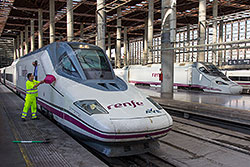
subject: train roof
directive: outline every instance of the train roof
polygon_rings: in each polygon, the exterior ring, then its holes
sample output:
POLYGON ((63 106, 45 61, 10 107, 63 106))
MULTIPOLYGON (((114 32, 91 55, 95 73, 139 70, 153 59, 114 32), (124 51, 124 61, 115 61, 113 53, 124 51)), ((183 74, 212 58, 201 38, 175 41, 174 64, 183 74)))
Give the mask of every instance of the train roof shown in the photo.
POLYGON ((99 47, 95 45, 82 42, 55 42, 53 43, 52 43, 41 48, 27 54, 21 57, 20 59, 22 59, 32 55, 48 49, 52 45, 56 43, 64 43, 68 44, 71 48, 73 48, 77 45, 82 45, 80 44, 85 45, 87 45, 92 48, 95 49, 102 49, 100 48, 99 47))

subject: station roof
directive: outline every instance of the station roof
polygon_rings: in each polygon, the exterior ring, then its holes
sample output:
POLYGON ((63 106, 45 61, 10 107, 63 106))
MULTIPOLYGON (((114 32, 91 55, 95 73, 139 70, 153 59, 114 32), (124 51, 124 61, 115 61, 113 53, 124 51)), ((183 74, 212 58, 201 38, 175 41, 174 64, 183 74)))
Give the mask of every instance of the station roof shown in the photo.
MULTIPOLYGON (((20 34, 20 31, 24 31, 25 26, 30 24, 31 19, 35 19, 35 32, 37 32, 38 26, 37 17, 38 19, 38 8, 42 8, 43 12, 43 24, 44 36, 43 40, 45 45, 49 43, 49 0, 5 0, 0 2, 0 34, 1 38, 16 38, 16 36, 20 34)), ((110 32, 112 37, 112 44, 115 45, 116 31, 117 8, 122 5, 122 26, 128 26, 128 39, 135 39, 143 36, 146 16, 148 11, 148 1, 142 0, 106 0, 106 7, 107 17, 106 21, 107 27, 107 32, 110 32)), ((74 18, 74 33, 76 38, 80 36, 80 25, 84 23, 84 40, 89 43, 95 43, 96 27, 96 0, 73 0, 74 18)), ((183 27, 189 24, 198 24, 199 0, 177 0, 177 28, 183 27)), ((245 10, 246 17, 250 17, 250 12, 247 10, 250 9, 250 0, 219 0, 218 16, 223 16, 239 12, 244 12, 245 10)), ((66 40, 67 27, 66 22, 66 5, 67 0, 55 0, 56 22, 56 40, 66 40)), ((154 34, 160 34, 161 16, 161 0, 154 0, 154 6, 155 10, 154 15, 154 34)), ((207 20, 212 19, 212 0, 207 0, 207 20)), ((240 14, 231 17, 240 17, 240 14)), ((0 48, 2 45, 0 42, 0 48)))

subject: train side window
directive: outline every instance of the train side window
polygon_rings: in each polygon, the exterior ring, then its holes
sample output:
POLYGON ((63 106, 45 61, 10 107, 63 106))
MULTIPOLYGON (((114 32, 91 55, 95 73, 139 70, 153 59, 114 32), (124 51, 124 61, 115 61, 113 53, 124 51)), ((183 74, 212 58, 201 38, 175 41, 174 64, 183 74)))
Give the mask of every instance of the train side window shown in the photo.
POLYGON ((229 78, 233 81, 240 81, 239 77, 235 76, 229 76, 229 78))
POLYGON ((72 75, 76 77, 79 77, 79 75, 77 71, 72 62, 68 56, 66 52, 60 57, 60 64, 62 68, 63 71, 68 74, 72 75))
POLYGON ((199 70, 204 73, 206 74, 210 73, 203 67, 200 67, 199 70))
POLYGON ((249 81, 249 77, 246 77, 242 76, 238 78, 240 78, 240 81, 249 81))
POLYGON ((13 75, 11 74, 6 73, 6 80, 11 81, 9 82, 13 82, 13 75))
POLYGON ((63 60, 62 58, 62 65, 64 69, 70 72, 76 72, 76 71, 73 65, 70 60, 67 56, 64 56, 63 60))

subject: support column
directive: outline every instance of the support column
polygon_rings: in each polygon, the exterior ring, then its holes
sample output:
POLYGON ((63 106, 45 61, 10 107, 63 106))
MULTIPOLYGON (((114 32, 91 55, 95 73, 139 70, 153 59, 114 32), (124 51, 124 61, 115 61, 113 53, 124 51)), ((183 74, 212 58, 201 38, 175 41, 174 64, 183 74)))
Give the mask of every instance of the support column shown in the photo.
MULTIPOLYGON (((194 46, 194 30, 192 30, 192 46, 194 46)), ((194 62, 194 48, 192 48, 192 54, 191 61, 194 62)))
POLYGON ((42 30, 43 24, 43 14, 42 9, 38 9, 38 46, 39 48, 43 47, 43 28, 42 30))
POLYGON ((50 14, 50 43, 56 42, 55 41, 55 19, 54 21, 55 17, 55 0, 49 0, 49 6, 50 4, 49 8, 50 12, 49 10, 50 14))
POLYGON ((17 46, 16 50, 16 54, 17 58, 20 58, 20 38, 18 34, 16 41, 16 48, 17 46))
POLYGON ((134 65, 135 64, 134 59, 134 42, 132 42, 131 45, 131 64, 134 65))
POLYGON ((111 61, 111 35, 109 31, 108 34, 108 57, 111 61))
POLYGON ((161 83, 161 93, 162 97, 171 98, 173 98, 173 93, 174 71, 174 61, 175 51, 173 50, 165 50, 168 48, 174 48, 174 45, 176 33, 176 0, 162 0, 162 5, 161 10, 162 14, 161 16, 162 20, 162 24, 161 29, 162 29, 161 40, 162 45, 161 58, 161 68, 163 77, 163 81, 161 83))
MULTIPOLYGON (((217 24, 218 8, 218 0, 213 0, 213 20, 214 18, 213 25, 213 43, 217 43, 217 24)), ((213 50, 212 53, 212 61, 215 66, 216 64, 217 51, 215 51, 213 50)), ((214 46, 213 45, 213 49, 217 49, 216 48, 218 47, 214 46)))
POLYGON ((97 45, 102 48, 105 53, 106 49, 105 40, 106 26, 106 20, 105 7, 104 9, 105 4, 105 0, 97 0, 97 45))
POLYGON ((35 50, 35 42, 34 29, 34 19, 31 19, 31 34, 29 35, 31 35, 30 39, 31 43, 31 52, 35 50))
POLYGON ((145 22, 144 35, 143 50, 143 65, 146 65, 148 61, 148 55, 147 57, 148 53, 148 41, 147 43, 148 39, 148 20, 146 17, 145 22))
MULTIPOLYGON (((178 39, 179 45, 177 46, 181 47, 182 46, 180 40, 181 42, 181 32, 179 32, 178 35, 178 39)), ((177 55, 179 56, 178 59, 178 63, 182 62, 181 61, 181 52, 180 54, 181 50, 178 50, 179 54, 177 55)))
POLYGON ((80 26, 80 41, 82 41, 83 43, 84 37, 84 23, 81 23, 80 26))
POLYGON ((139 64, 142 64, 142 41, 140 41, 139 44, 139 64))
MULTIPOLYGON (((233 22, 231 22, 231 41, 233 41, 233 22)), ((233 54, 233 50, 231 50, 230 53, 230 58, 232 61, 233 54)), ((231 47, 233 47, 232 44, 231 47)))
MULTIPOLYGON (((247 39, 247 22, 248 20, 246 18, 245 23, 245 39, 247 39)), ((247 49, 245 48, 244 51, 244 59, 246 59, 246 53, 247 49)), ((245 47, 248 45, 247 44, 247 43, 245 43, 245 47)))
POLYGON ((136 49, 137 51, 136 45, 136 41, 134 41, 133 44, 133 60, 134 64, 137 64, 137 60, 136 49))
POLYGON ((67 41, 70 42, 73 40, 74 36, 73 21, 73 0, 67 0, 67 41))
POLYGON ((121 57, 121 10, 120 6, 117 10, 117 34, 116 49, 116 63, 118 68, 122 67, 121 66, 121 61, 120 63, 121 57))
MULTIPOLYGON (((227 24, 224 24, 224 37, 223 42, 226 42, 227 32, 227 24)), ((223 62, 226 63, 227 59, 226 55, 227 51, 226 49, 226 45, 224 45, 224 58, 223 62)))
MULTIPOLYGON (((211 39, 209 38, 209 25, 207 25, 206 29, 207 31, 206 31, 206 43, 207 45, 209 44, 209 40, 211 39)), ((207 49, 207 56, 206 56, 206 62, 209 62, 209 50, 207 49)), ((207 48, 209 48, 207 47, 207 48)))
POLYGON ((14 52, 13 56, 14 62, 17 58, 16 49, 16 39, 14 37, 13 42, 13 54, 14 52))
POLYGON ((137 45, 137 41, 135 41, 134 44, 134 60, 135 64, 138 64, 138 61, 137 48, 138 50, 137 45))
POLYGON ((153 63, 153 50, 152 52, 153 46, 153 30, 154 14, 154 0, 149 0, 148 3, 149 3, 148 18, 148 41, 147 39, 148 44, 148 48, 151 48, 148 51, 148 63, 151 64, 153 63))
POLYGON ((129 39, 127 39, 128 45, 127 59, 127 65, 131 65, 131 49, 129 39))
POLYGON ((24 56, 24 50, 23 46, 24 36, 23 31, 20 31, 20 39, 21 37, 20 42, 20 48, 21 50, 20 57, 24 56))
MULTIPOLYGON (((190 24, 188 24, 187 27, 187 45, 185 46, 190 46, 190 24)), ((186 62, 190 62, 190 50, 189 48, 185 51, 187 51, 186 55, 187 54, 186 58, 186 62)))
MULTIPOLYGON (((182 41, 182 42, 181 46, 184 47, 185 45, 185 32, 184 31, 179 34, 183 37, 182 38, 180 41, 182 41)), ((185 50, 185 49, 180 50, 182 51, 182 62, 185 62, 185 52, 184 54, 185 50)))
MULTIPOLYGON (((223 20, 220 20, 219 31, 219 43, 222 43, 223 41, 223 20)), ((218 66, 220 66, 221 68, 222 64, 222 50, 219 50, 218 55, 218 66)), ((223 48, 223 45, 220 45, 219 48, 223 48)))
MULTIPOLYGON (((200 45, 205 44, 206 32, 205 34, 206 30, 206 0, 199 0, 199 24, 198 22, 199 32, 198 45, 200 45)), ((198 61, 203 62, 205 62, 205 52, 203 51, 202 52, 198 52, 198 61)), ((198 49, 200 50, 205 50, 205 47, 203 47, 201 48, 198 49)))
MULTIPOLYGON (((240 50, 239 49, 240 45, 238 43, 237 56, 237 60, 241 59, 240 58, 240 50)), ((238 36, 237 40, 240 40, 240 22, 238 22, 238 36)))
POLYGON ((137 59, 137 64, 140 64, 140 43, 141 42, 137 41, 137 53, 136 51, 137 59))
POLYGON ((160 51, 160 39, 161 38, 157 37, 157 63, 161 62, 159 61, 160 57, 161 57, 159 51, 160 53, 159 49, 160 51))
POLYGON ((127 57, 128 49, 127 32, 127 27, 124 27, 124 66, 127 66, 128 64, 127 58, 128 59, 127 57))
POLYGON ((29 46, 28 48, 29 44, 28 41, 29 43, 28 35, 28 27, 26 24, 25 29, 25 54, 28 54, 29 52, 29 46))

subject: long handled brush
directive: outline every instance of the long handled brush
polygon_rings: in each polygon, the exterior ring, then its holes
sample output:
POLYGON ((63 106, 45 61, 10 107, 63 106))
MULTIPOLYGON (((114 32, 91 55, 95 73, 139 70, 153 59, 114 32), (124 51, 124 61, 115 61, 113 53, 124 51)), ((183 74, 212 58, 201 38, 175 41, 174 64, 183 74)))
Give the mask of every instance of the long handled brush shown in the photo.
POLYGON ((49 139, 45 139, 45 141, 11 141, 14 143, 20 143, 24 144, 35 143, 49 143, 50 142, 49 139))

